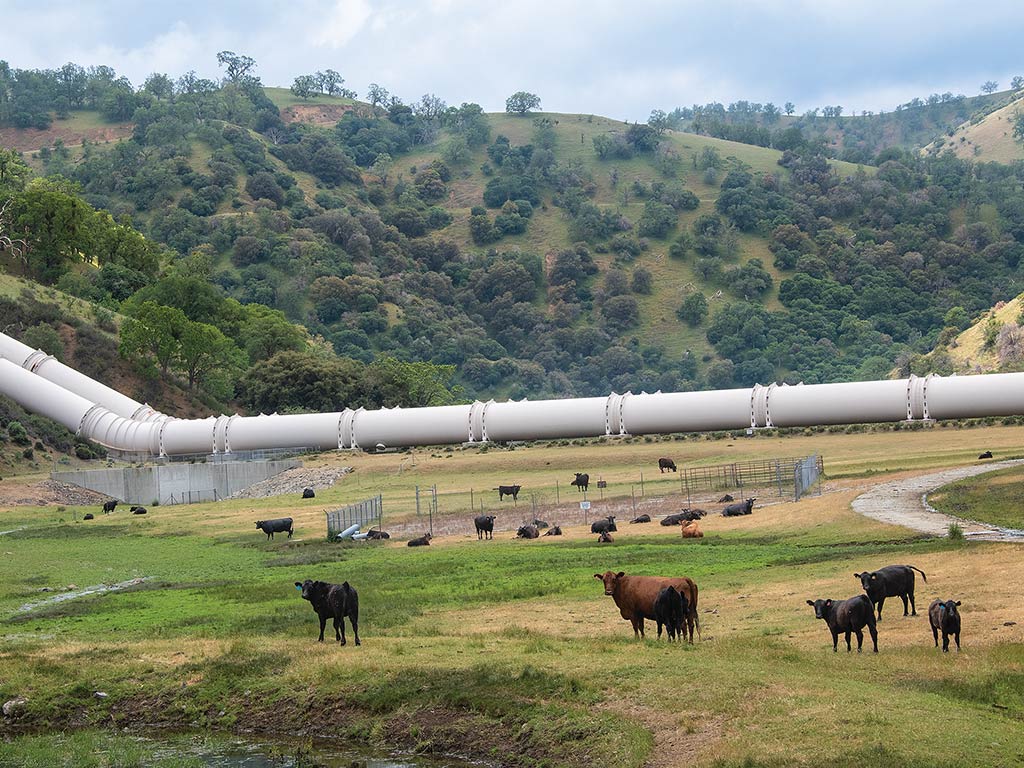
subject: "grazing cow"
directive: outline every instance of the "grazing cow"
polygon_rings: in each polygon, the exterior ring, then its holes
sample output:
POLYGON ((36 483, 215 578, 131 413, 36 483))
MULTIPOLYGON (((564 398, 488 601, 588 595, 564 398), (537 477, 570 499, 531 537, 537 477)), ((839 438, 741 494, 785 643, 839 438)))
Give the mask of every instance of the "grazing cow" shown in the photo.
POLYGON ((676 472, 677 468, 673 460, 669 458, 659 458, 658 463, 660 472, 663 473, 667 470, 674 472, 676 472))
POLYGON ((729 494, 724 494, 718 501, 718 503, 727 503, 732 502, 735 500, 733 496, 729 494))
POLYGON ((698 589, 694 581, 687 577, 628 576, 623 572, 615 573, 608 571, 603 574, 594 574, 594 578, 603 581, 605 594, 613 597, 623 619, 631 621, 636 638, 644 638, 644 619, 654 620, 654 604, 661 589, 670 585, 686 599, 686 623, 689 635, 689 641, 693 643, 693 632, 695 627, 700 633, 699 616, 697 610, 698 589))
POLYGON ((582 492, 586 492, 589 485, 589 474, 583 473, 575 473, 575 479, 569 484, 572 485, 577 486, 578 490, 582 492))
POLYGON ((986 451, 981 454, 978 457, 979 460, 984 459, 989 459, 993 458, 993 455, 991 451, 986 451))
POLYGON ((651 518, 649 514, 643 514, 630 521, 631 524, 651 523, 651 518))
POLYGON ((147 514, 147 508, 140 506, 131 506, 130 511, 135 515, 143 515, 147 514))
POLYGON ((617 532, 617 528, 614 521, 615 520, 614 516, 608 516, 608 517, 596 520, 591 524, 591 533, 617 532))
POLYGON ((610 533, 606 530, 601 532, 598 539, 598 543, 612 543, 614 540, 610 533))
POLYGON ((950 635, 954 636, 958 653, 960 649, 960 642, 961 620, 958 608, 962 602, 951 600, 944 601, 936 599, 930 604, 928 612, 929 620, 936 648, 938 647, 938 634, 941 629, 943 643, 942 648, 943 652, 948 652, 950 635))
POLYGON ((654 619, 657 624, 657 635, 660 640, 663 624, 666 628, 668 641, 681 640, 684 634, 683 625, 687 610, 686 598, 678 592, 671 586, 666 586, 660 590, 654 604, 654 619))
POLYGON ((346 645, 344 618, 349 617, 355 638, 355 645, 361 645, 358 633, 358 596, 356 590, 346 582, 340 585, 306 579, 304 582, 295 582, 295 587, 302 591, 302 598, 310 602, 320 621, 319 643, 324 641, 324 632, 327 619, 332 618, 336 636, 342 646, 346 645))
POLYGON ((904 607, 904 616, 908 616, 908 597, 912 615, 917 615, 914 601, 915 577, 913 571, 918 571, 927 583, 927 579, 924 572, 912 566, 906 565, 892 565, 873 572, 854 573, 855 577, 860 579, 863 588, 871 602, 877 605, 878 621, 881 621, 881 613, 884 602, 887 597, 899 596, 902 600, 904 607))
POLYGON ((560 526, 557 525, 553 526, 542 535, 546 536, 559 536, 563 535, 560 526))
POLYGON ((430 533, 425 533, 420 537, 410 540, 406 545, 410 547, 427 546, 431 543, 430 542, 433 537, 430 533))
POLYGON ((315 492, 313 488, 308 487, 303 490, 302 495, 303 499, 315 498, 315 492))
POLYGON ((263 530, 267 535, 267 539, 273 539, 276 532, 287 532, 290 539, 293 534, 293 520, 289 517, 256 522, 256 528, 263 530))
POLYGON ((876 625, 872 603, 864 594, 846 600, 834 601, 830 599, 806 600, 807 604, 814 608, 816 618, 825 620, 833 638, 834 653, 838 651, 838 638, 840 633, 844 633, 848 651, 851 652, 851 631, 857 635, 859 653, 862 649, 863 639, 863 626, 867 626, 871 636, 874 652, 878 653, 876 625))
POLYGON ((681 524, 681 532, 682 538, 702 538, 704 535, 700 529, 697 521, 689 521, 681 524))
POLYGON ((545 521, 538 519, 534 519, 533 525, 540 529, 544 529, 549 527, 549 523, 545 521))
POLYGON ((87 513, 83 516, 83 520, 93 520, 95 516, 91 513, 87 513))
POLYGON ((116 500, 110 500, 105 502, 102 506, 102 510, 104 514, 110 513, 114 511, 119 502, 116 500))
POLYGON ((539 537, 539 532, 536 526, 530 525, 524 525, 519 528, 516 535, 516 538, 529 539, 535 539, 539 537))
POLYGON ((521 489, 521 485, 501 485, 494 489, 499 492, 499 501, 502 501, 505 495, 510 495, 516 502, 518 493, 521 489))
POLYGON ((726 517, 748 515, 752 514, 752 509, 755 498, 748 498, 743 502, 727 505, 722 511, 722 516, 726 517))
POLYGON ((373 540, 378 540, 391 539, 390 534, 384 531, 377 529, 372 528, 367 531, 366 538, 373 540))
POLYGON ((492 515, 481 515, 474 518, 475 527, 478 535, 478 540, 485 539, 493 539, 493 527, 496 516, 492 515))

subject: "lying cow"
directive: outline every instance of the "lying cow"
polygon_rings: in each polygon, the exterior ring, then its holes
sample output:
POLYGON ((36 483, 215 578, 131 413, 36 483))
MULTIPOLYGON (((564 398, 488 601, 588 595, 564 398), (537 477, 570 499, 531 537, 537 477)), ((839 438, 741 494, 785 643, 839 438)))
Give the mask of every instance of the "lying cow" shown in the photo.
POLYGON ((677 514, 669 515, 662 519, 660 524, 665 527, 678 525, 682 522, 700 519, 706 515, 706 511, 699 509, 686 509, 677 514))
POLYGON ((575 479, 569 484, 577 487, 579 491, 586 492, 589 485, 589 474, 585 473, 575 473, 575 479))
POLYGON ((308 487, 303 489, 302 496, 303 499, 315 498, 315 493, 314 488, 308 487))
POLYGON ((102 512, 105 514, 113 512, 116 508, 119 502, 116 500, 110 500, 105 502, 102 506, 102 512))
POLYGON ((993 458, 993 454, 990 450, 982 453, 978 456, 979 461, 980 460, 985 459, 989 459, 993 458))
POLYGON ((927 583, 926 573, 915 567, 907 565, 892 565, 873 572, 854 573, 855 577, 860 579, 862 587, 872 603, 877 605, 878 621, 881 621, 882 608, 887 597, 899 596, 902 600, 904 607, 904 616, 908 616, 908 598, 911 611, 911 615, 917 615, 914 601, 915 577, 913 571, 918 571, 927 583))
POLYGON ((635 638, 644 638, 644 619, 655 620, 654 604, 661 589, 670 585, 687 600, 686 621, 690 643, 693 643, 693 632, 695 627, 700 633, 699 618, 697 611, 697 586, 693 580, 687 577, 627 576, 624 572, 615 573, 608 571, 603 574, 594 574, 594 578, 603 581, 605 595, 613 597, 623 619, 631 621, 635 638))
POLYGON ((516 535, 516 538, 529 539, 535 539, 539 537, 539 532, 536 526, 532 525, 524 525, 519 528, 516 535))
POLYGON ((844 633, 848 651, 851 652, 851 631, 857 635, 859 653, 862 649, 863 639, 863 626, 867 626, 871 636, 874 652, 878 653, 876 625, 872 603, 865 595, 858 595, 847 600, 837 601, 830 599, 806 600, 807 604, 814 608, 816 618, 825 620, 832 635, 835 653, 838 649, 838 638, 840 633, 844 633))
POLYGON ((936 599, 930 604, 928 612, 930 624, 936 648, 938 647, 938 635, 941 630, 943 643, 942 648, 943 652, 948 652, 950 636, 954 636, 958 653, 960 649, 960 642, 961 620, 958 608, 962 602, 951 600, 944 601, 936 599))
POLYGON ((549 527, 549 523, 540 519, 534 519, 532 524, 539 529, 545 529, 549 527))
POLYGON ((649 514, 643 514, 630 521, 631 524, 651 523, 651 518, 649 514))
POLYGON ((726 517, 748 515, 752 514, 752 509, 755 498, 749 498, 744 501, 726 506, 722 511, 722 516, 726 517))
POLYGON ((608 517, 596 520, 591 525, 591 533, 617 532, 617 528, 614 521, 616 517, 612 516, 608 516, 608 517))
POLYGON ((87 513, 83 516, 83 520, 93 520, 95 516, 91 513, 87 513))
POLYGON ((406 545, 410 547, 427 546, 431 543, 430 542, 433 537, 430 533, 426 533, 420 537, 410 540, 406 545))
POLYGON ((677 468, 673 460, 669 458, 659 458, 658 463, 660 472, 663 473, 667 470, 674 472, 676 472, 677 468))
POLYGON ((502 501, 505 495, 510 495, 516 502, 518 494, 521 489, 521 485, 499 485, 496 489, 499 493, 499 501, 502 501))
POLYGON ((485 539, 493 539, 493 527, 496 516, 492 515, 482 515, 474 517, 474 522, 476 530, 478 536, 478 540, 485 539))
POLYGON ((148 510, 144 507, 140 506, 131 506, 130 511, 135 515, 143 515, 147 514, 148 510))
POLYGON ((355 646, 361 644, 358 632, 358 596, 356 590, 346 582, 340 585, 306 579, 304 582, 295 582, 295 587, 302 591, 302 598, 310 602, 320 621, 319 643, 324 641, 324 632, 327 619, 332 618, 336 636, 342 646, 346 645, 344 618, 349 617, 355 638, 355 646))
POLYGON ((614 539, 608 531, 602 531, 599 536, 598 543, 613 543, 614 539))
POLYGON ((718 503, 727 503, 732 502, 735 500, 733 496, 729 494, 724 494, 718 501, 718 503))
POLYGON ((548 529, 543 535, 546 536, 559 536, 563 535, 561 528, 557 524, 548 529))
POLYGON ((389 533, 378 529, 371 528, 366 535, 367 538, 373 540, 383 540, 391 538, 389 533))
POLYGON ((681 524, 681 532, 682 538, 702 538, 704 535, 700 529, 697 521, 689 521, 681 524))
POLYGON ((663 624, 666 628, 668 641, 681 640, 684 634, 683 626, 687 610, 686 598, 678 592, 671 586, 666 586, 660 590, 654 604, 654 619, 657 624, 657 635, 660 640, 663 624))
POLYGON ((293 534, 293 519, 289 517, 256 522, 256 528, 264 531, 267 535, 268 540, 274 538, 274 533, 279 532, 287 532, 290 539, 293 534))

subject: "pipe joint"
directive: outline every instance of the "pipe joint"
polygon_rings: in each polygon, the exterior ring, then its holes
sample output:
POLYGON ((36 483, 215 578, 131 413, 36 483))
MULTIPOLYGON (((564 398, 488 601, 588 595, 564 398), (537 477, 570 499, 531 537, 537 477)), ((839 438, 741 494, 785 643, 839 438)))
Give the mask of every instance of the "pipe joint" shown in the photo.
POLYGON ((773 426, 770 411, 770 400, 772 392, 776 387, 775 383, 766 386, 758 384, 755 384, 751 392, 751 421, 750 426, 753 428, 769 428, 773 426))

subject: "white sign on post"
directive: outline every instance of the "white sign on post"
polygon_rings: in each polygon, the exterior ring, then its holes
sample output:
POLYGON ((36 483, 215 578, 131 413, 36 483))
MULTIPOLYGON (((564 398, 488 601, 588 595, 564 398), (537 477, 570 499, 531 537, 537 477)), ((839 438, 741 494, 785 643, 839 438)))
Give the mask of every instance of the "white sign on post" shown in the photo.
POLYGON ((582 501, 578 503, 580 504, 581 511, 586 511, 590 510, 591 506, 591 501, 582 501))

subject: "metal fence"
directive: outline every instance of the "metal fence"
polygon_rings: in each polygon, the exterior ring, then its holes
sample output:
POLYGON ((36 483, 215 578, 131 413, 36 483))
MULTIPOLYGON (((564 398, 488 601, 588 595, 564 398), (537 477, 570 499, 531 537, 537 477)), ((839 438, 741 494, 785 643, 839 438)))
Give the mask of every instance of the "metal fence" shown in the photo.
POLYGON ((794 499, 798 501, 817 483, 818 491, 820 495, 820 478, 823 471, 823 462, 820 456, 814 455, 801 460, 794 470, 794 499))
POLYGON ((188 504, 205 502, 218 501, 222 498, 217 489, 208 489, 183 491, 176 494, 172 492, 167 499, 160 502, 169 505, 188 504))
POLYGON ((359 525, 361 530, 365 527, 380 527, 382 523, 382 496, 379 495, 355 504, 349 505, 340 509, 326 512, 327 528, 327 539, 332 540, 340 533, 355 525, 359 525))

